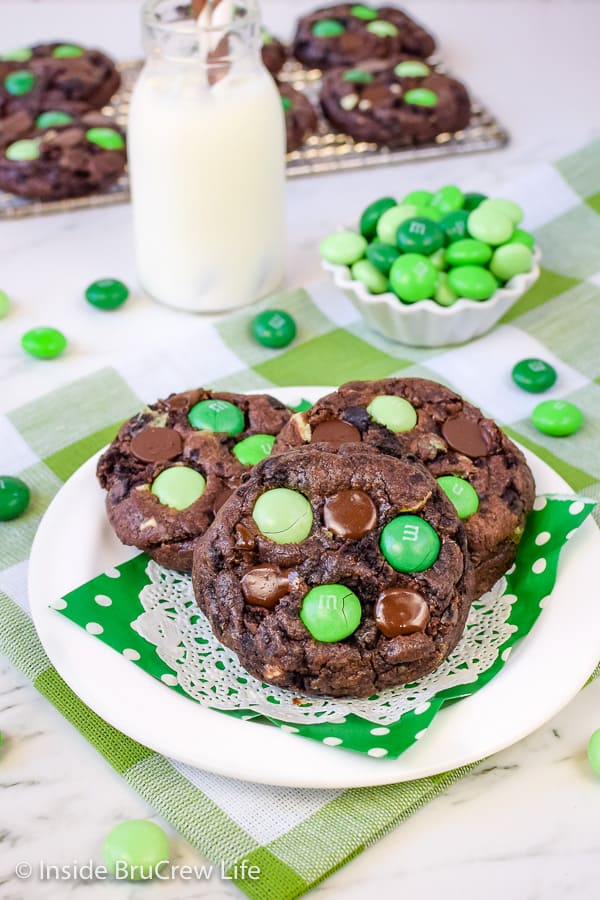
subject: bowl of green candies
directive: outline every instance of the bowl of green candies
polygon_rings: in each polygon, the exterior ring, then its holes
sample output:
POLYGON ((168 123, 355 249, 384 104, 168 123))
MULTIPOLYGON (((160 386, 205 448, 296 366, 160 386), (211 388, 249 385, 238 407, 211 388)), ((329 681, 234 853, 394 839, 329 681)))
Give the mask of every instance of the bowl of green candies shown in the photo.
POLYGON ((539 278, 541 253, 531 234, 520 227, 524 211, 512 200, 488 197, 479 193, 464 193, 455 185, 447 185, 434 192, 414 190, 399 201, 392 197, 383 197, 370 204, 362 213, 357 230, 342 229, 326 237, 320 243, 321 263, 361 313, 369 326, 392 340, 417 346, 432 347, 463 343, 487 332, 539 278))

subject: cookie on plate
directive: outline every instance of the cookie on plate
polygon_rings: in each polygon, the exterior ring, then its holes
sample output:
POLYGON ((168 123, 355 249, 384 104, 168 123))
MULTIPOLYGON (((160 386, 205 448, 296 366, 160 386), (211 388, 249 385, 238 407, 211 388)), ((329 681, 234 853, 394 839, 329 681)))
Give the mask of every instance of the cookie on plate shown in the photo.
POLYGON ((196 544, 192 577, 196 598, 218 639, 233 650, 250 673, 264 681, 308 694, 338 696, 367 696, 382 689, 410 682, 437 668, 459 641, 469 609, 471 568, 466 549, 464 529, 448 499, 422 465, 380 453, 372 447, 347 445, 337 452, 325 445, 314 445, 264 460, 221 509, 208 533, 196 544))
POLYGON ((285 116, 287 152, 295 151, 302 146, 308 137, 315 132, 318 122, 316 113, 312 105, 304 93, 295 89, 289 84, 279 83, 278 85, 285 116))
POLYGON ((28 111, 22 110, 0 121, 0 189, 25 198, 46 201, 82 196, 107 189, 118 179, 126 168, 125 133, 110 119, 94 111, 78 116, 58 110, 45 111, 34 118, 28 111))
POLYGON ((353 66, 367 59, 393 59, 403 52, 422 58, 428 57, 435 50, 435 41, 427 31, 400 9, 390 6, 377 8, 362 4, 346 3, 317 9, 299 20, 293 44, 293 55, 308 68, 328 69, 340 66, 353 66))
POLYGON ((126 422, 98 462, 97 473, 101 486, 108 491, 106 503, 109 520, 121 541, 145 551, 159 563, 181 571, 191 571, 193 544, 212 522, 219 507, 255 464, 271 451, 275 437, 290 417, 289 409, 269 395, 244 395, 196 389, 160 400, 126 422))
POLYGON ((308 411, 294 415, 276 442, 274 452, 283 452, 307 443, 328 441, 332 447, 348 442, 356 451, 365 443, 398 456, 415 458, 422 462, 448 493, 465 522, 469 551, 475 568, 474 597, 482 596, 514 562, 519 542, 535 497, 534 479, 522 453, 494 422, 457 394, 438 383, 418 378, 393 378, 370 382, 351 382, 319 401, 308 411))
POLYGON ((424 61, 405 57, 393 64, 377 62, 366 62, 359 67, 348 70, 338 69, 327 73, 323 80, 320 98, 324 114, 333 125, 356 140, 389 145, 408 143, 421 144, 434 140, 438 134, 457 132, 468 125, 471 115, 471 105, 467 90, 461 82, 436 71, 424 61))
POLYGON ((263 63, 270 73, 274 76, 278 75, 287 59, 287 50, 284 44, 278 39, 263 28, 261 32, 262 38, 262 51, 261 49, 263 63))
POLYGON ((120 76, 113 61, 103 52, 73 44, 54 42, 16 49, 0 54, 0 115, 8 115, 16 111, 25 110, 35 115, 44 110, 64 110, 76 113, 91 109, 99 109, 107 103, 120 86, 120 76))

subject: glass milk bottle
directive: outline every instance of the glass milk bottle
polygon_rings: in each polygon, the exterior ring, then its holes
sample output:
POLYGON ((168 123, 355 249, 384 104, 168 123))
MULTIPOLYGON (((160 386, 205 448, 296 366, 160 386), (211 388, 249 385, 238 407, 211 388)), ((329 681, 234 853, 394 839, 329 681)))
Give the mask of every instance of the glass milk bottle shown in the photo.
POLYGON ((146 0, 143 16, 147 60, 135 88, 130 106, 128 147, 138 272, 143 288, 152 298, 167 305, 194 312, 218 312, 249 304, 275 289, 282 280, 284 267, 284 211, 285 139, 282 107, 276 85, 262 64, 259 12, 253 0, 223 0, 207 7, 213 14, 194 19, 180 0, 146 0))

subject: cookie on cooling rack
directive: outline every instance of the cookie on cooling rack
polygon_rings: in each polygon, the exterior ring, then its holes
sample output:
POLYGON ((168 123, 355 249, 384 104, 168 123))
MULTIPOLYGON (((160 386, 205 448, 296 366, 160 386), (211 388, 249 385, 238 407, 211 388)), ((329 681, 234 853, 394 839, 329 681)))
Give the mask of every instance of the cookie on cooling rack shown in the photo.
POLYGON ((392 65, 380 62, 366 62, 357 68, 331 71, 324 76, 320 97, 323 113, 333 125, 356 140, 388 145, 396 145, 405 143, 422 144, 434 140, 438 134, 457 132, 468 125, 471 115, 471 103, 466 89, 462 83, 435 70, 427 63, 421 60, 403 57, 392 65))
POLYGON ((283 452, 309 443, 328 441, 333 448, 348 442, 356 451, 366 444, 401 457, 415 458, 424 464, 451 498, 464 521, 470 554, 475 570, 474 597, 482 596, 514 562, 519 542, 535 497, 534 479, 522 453, 494 422, 456 393, 437 383, 419 378, 393 378, 370 382, 350 382, 316 403, 310 410, 294 415, 277 440, 274 452, 283 452))
POLYGON ((421 58, 427 58, 435 49, 435 40, 427 31, 400 9, 390 6, 374 7, 363 4, 353 4, 347 3, 320 8, 309 14, 300 18, 293 44, 293 55, 307 68, 328 69, 340 66, 349 67, 369 59, 390 60, 405 52, 421 58))
POLYGON ((63 110, 75 113, 91 109, 100 109, 108 102, 120 86, 120 76, 113 61, 104 52, 74 44, 55 42, 10 50, 0 55, 0 115, 5 116, 17 111, 25 110, 34 115, 46 110, 63 110))
POLYGON ((278 86, 285 115, 287 150, 289 152, 299 149, 309 137, 316 131, 318 123, 317 115, 312 105, 304 93, 285 83, 279 83, 278 86))
POLYGON ((379 453, 374 447, 347 444, 336 451, 325 445, 308 446, 263 461, 221 509, 209 531, 197 544, 192 568, 195 596, 219 641, 233 649, 248 672, 267 683, 310 694, 334 696, 368 696, 384 688, 408 683, 436 669, 456 645, 462 634, 470 604, 471 574, 464 529, 450 501, 421 464, 379 453))
POLYGON ((101 486, 108 492, 106 502, 109 520, 121 541, 145 551, 159 563, 181 571, 190 571, 193 546, 211 523, 221 503, 238 485, 254 464, 269 454, 276 436, 290 417, 289 409, 269 395, 242 395, 196 389, 159 400, 124 424, 113 442, 99 460, 97 473, 101 486))
POLYGON ((83 196, 108 189, 122 175, 126 164, 125 136, 123 131, 110 119, 94 111, 78 115, 59 110, 48 110, 33 117, 28 111, 22 110, 0 120, 0 189, 25 198, 44 201, 83 196))

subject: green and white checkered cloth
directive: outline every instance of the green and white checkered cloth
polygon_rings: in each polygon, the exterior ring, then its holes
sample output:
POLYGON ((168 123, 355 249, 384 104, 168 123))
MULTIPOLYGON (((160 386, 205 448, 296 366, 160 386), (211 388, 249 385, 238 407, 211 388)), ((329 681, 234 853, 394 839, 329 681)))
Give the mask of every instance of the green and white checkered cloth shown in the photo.
POLYGON ((261 868, 261 880, 236 882, 252 898, 292 900, 331 874, 466 773, 472 766, 410 783, 369 789, 316 791, 278 788, 232 781, 168 760, 114 730, 85 706, 64 683, 41 648, 28 612, 26 588, 27 561, 34 532, 52 497, 70 475, 113 436, 118 424, 148 400, 197 384, 234 391, 303 384, 338 384, 349 379, 372 379, 394 375, 430 377, 450 384, 501 422, 509 433, 553 466, 575 490, 600 499, 600 144, 599 140, 553 165, 543 165, 507 192, 528 210, 527 226, 535 232, 544 255, 542 278, 509 312, 492 333, 463 347, 426 350, 394 344, 366 329, 352 305, 326 281, 270 299, 269 305, 287 309, 298 322, 298 338, 291 347, 278 351, 261 348, 248 335, 248 323, 255 310, 204 327, 202 345, 196 339, 163 354, 162 361, 126 360, 116 369, 104 369, 0 417, 0 472, 21 476, 32 488, 32 502, 25 516, 0 526, 0 651, 58 708, 121 775, 199 851, 226 869, 244 857, 261 868), (548 396, 573 400, 587 416, 581 431, 566 440, 547 437, 532 429, 528 416, 539 398, 516 389, 509 378, 513 364, 524 357, 542 357, 556 367, 560 378, 548 396))

